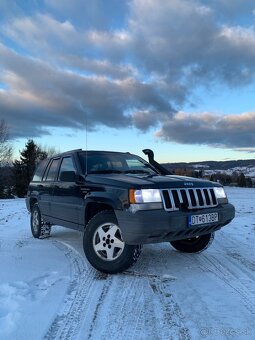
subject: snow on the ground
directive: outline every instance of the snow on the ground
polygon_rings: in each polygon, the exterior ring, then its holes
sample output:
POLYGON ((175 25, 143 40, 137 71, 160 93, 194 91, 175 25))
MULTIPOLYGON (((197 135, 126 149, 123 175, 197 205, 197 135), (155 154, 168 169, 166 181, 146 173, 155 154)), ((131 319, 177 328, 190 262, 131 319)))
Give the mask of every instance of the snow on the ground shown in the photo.
MULTIPOLYGON (((249 177, 254 178, 255 176, 255 167, 236 167, 228 169, 222 170, 213 169, 215 170, 207 169, 205 167, 204 174, 208 176, 214 174, 223 174, 231 176, 235 173, 239 174, 239 176, 242 172, 245 176, 245 177, 249 177)), ((203 167, 202 165, 200 166, 196 166, 196 168, 203 167)))
POLYGON ((229 199, 236 207, 236 217, 233 222, 216 233, 213 244, 201 254, 183 254, 176 251, 166 243, 144 246, 142 255, 136 265, 123 274, 107 275, 99 273, 90 266, 84 256, 82 246, 82 234, 62 227, 54 227, 50 239, 36 240, 30 234, 29 216, 23 199, 9 200, 0 200, 0 339, 104 339, 255 339, 255 189, 227 188, 229 199))

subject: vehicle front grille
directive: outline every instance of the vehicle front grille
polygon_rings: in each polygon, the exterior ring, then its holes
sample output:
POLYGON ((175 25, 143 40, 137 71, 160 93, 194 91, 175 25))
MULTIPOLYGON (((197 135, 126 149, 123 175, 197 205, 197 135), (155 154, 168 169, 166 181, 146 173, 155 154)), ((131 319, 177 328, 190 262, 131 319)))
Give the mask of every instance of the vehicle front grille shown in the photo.
POLYGON ((175 188, 171 189, 162 189, 161 192, 163 204, 166 211, 175 211, 181 208, 186 209, 198 209, 209 208, 217 206, 218 204, 213 188, 194 188, 190 189, 182 188, 175 188))

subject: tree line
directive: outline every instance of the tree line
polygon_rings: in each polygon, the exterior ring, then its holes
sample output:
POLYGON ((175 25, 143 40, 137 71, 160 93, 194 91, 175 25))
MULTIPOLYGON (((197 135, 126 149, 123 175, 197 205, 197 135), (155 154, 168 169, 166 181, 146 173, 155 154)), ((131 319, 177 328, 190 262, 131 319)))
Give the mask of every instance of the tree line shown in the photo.
POLYGON ((184 176, 199 178, 204 178, 209 179, 209 180, 214 182, 218 182, 224 186, 228 186, 249 187, 254 187, 254 186, 250 177, 245 177, 244 173, 233 172, 231 175, 225 174, 223 172, 219 173, 212 174, 209 176, 205 176, 203 172, 203 170, 195 170, 191 168, 177 168, 173 170, 174 174, 184 176))
POLYGON ((53 154, 57 151, 53 148, 41 147, 36 144, 33 139, 29 139, 26 143, 24 149, 20 151, 19 159, 12 160, 13 149, 9 141, 8 134, 8 128, 5 122, 2 120, 0 123, 0 199, 4 198, 25 197, 27 190, 29 184, 33 176, 35 170, 39 162, 44 159, 53 154))
POLYGON ((20 151, 20 155, 19 159, 14 160, 11 164, 6 164, 0 168, 0 198, 8 198, 21 197, 25 197, 27 190, 29 184, 32 178, 37 165, 40 161, 44 159, 48 156, 47 152, 43 150, 31 139, 29 139, 26 144, 24 150, 20 151))

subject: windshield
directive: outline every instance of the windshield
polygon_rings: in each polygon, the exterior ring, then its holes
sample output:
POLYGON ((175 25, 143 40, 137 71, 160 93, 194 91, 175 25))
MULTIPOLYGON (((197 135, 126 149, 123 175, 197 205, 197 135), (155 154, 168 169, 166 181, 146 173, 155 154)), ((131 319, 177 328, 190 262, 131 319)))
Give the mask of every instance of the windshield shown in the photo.
MULTIPOLYGON (((118 173, 149 175, 153 175, 158 174, 156 170, 147 162, 141 158, 137 156, 129 154, 115 153, 93 152, 87 151, 87 174, 118 173)), ((79 153, 84 173, 86 172, 86 152, 79 153)))

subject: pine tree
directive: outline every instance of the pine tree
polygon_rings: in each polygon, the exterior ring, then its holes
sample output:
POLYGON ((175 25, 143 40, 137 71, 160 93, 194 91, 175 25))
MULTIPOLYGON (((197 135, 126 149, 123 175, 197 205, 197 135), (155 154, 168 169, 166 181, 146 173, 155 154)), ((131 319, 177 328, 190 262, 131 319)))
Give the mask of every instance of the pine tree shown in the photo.
POLYGON ((47 153, 43 151, 36 145, 32 139, 29 139, 25 146, 25 148, 20 152, 21 156, 20 155, 20 160, 15 160, 13 164, 14 177, 15 177, 14 193, 19 197, 25 197, 28 186, 32 178, 37 165, 39 161, 47 157, 47 153))
POLYGON ((246 186, 250 188, 252 188, 253 184, 252 186, 252 181, 250 177, 249 177, 247 178, 246 179, 246 186))
POLYGON ((0 170, 0 199, 5 198, 4 187, 3 180, 1 172, 1 167, 0 170))
POLYGON ((238 186, 241 187, 246 187, 246 181, 245 177, 243 173, 242 172, 238 178, 238 186))

